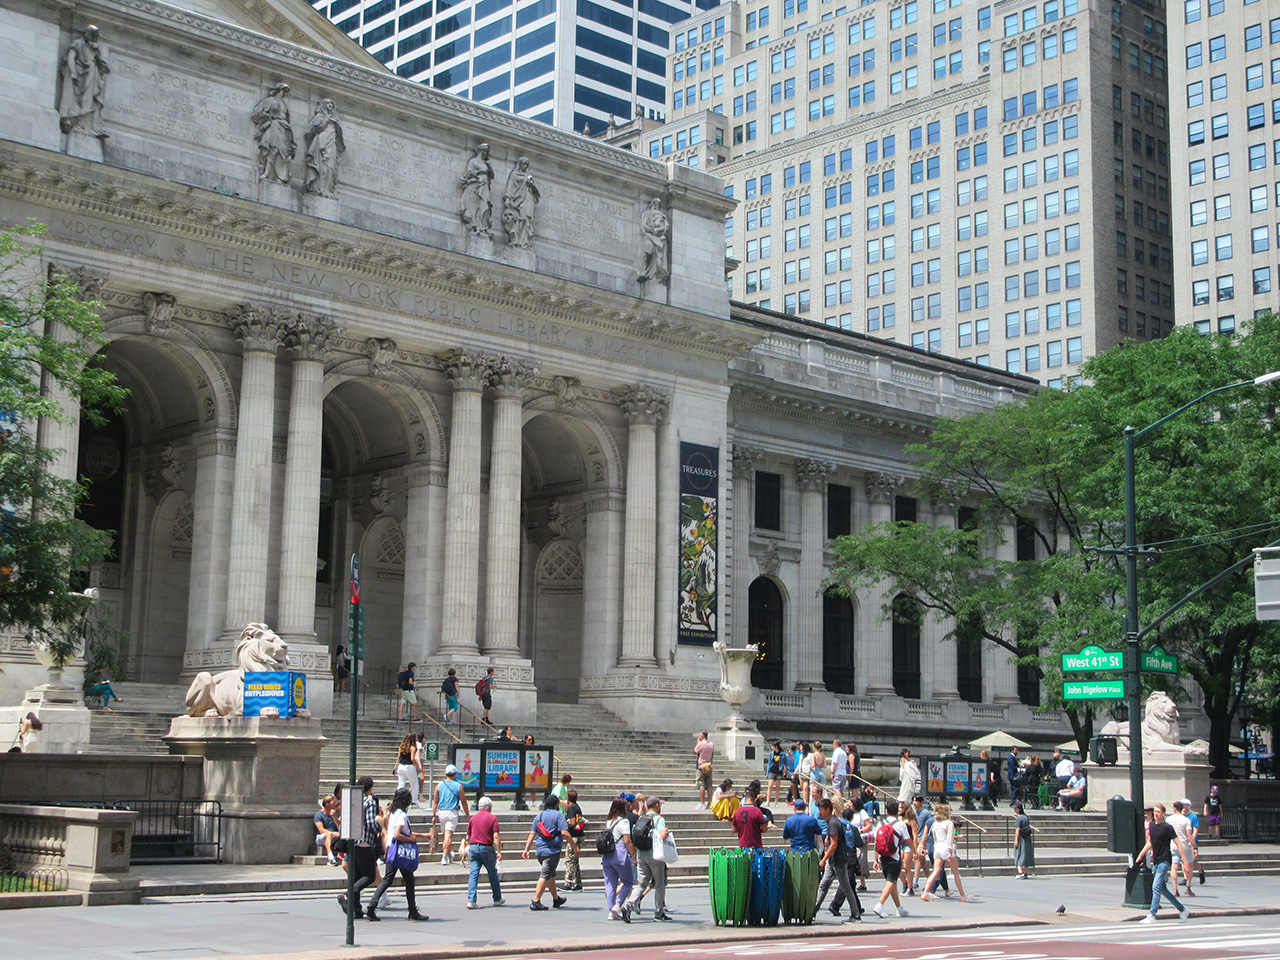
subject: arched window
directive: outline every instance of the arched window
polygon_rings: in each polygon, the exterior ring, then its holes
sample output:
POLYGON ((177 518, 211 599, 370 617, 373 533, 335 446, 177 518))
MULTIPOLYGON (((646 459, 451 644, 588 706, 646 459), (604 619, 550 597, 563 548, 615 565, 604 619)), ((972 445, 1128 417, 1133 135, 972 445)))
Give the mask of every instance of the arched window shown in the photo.
POLYGON ((752 684, 762 689, 782 690, 784 683, 783 634, 784 611, 782 595, 777 586, 769 578, 759 577, 750 585, 749 593, 748 643, 757 645, 759 649, 752 671, 752 684))
POLYGON ((894 599, 892 607, 892 639, 893 683, 896 694, 902 698, 919 699, 921 695, 920 678, 920 625, 921 613, 914 599, 904 593, 894 599))
POLYGON ((855 690, 854 631, 854 613, 852 604, 848 598, 829 592, 823 598, 823 682, 829 691, 839 694, 853 694, 855 690))
POLYGON ((960 698, 967 701, 978 703, 982 702, 983 673, 982 668, 982 641, 977 619, 971 617, 967 622, 959 627, 956 632, 957 654, 957 688, 960 698))

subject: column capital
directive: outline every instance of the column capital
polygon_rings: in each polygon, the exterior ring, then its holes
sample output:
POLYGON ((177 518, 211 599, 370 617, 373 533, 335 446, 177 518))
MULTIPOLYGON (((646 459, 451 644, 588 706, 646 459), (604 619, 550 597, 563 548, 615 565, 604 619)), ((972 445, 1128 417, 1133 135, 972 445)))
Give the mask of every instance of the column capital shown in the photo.
POLYGON ((292 351, 295 361, 324 361, 328 352, 330 339, 342 331, 344 327, 326 316, 301 314, 292 319, 285 332, 287 347, 292 351))
POLYGON ((756 463, 763 458, 764 452, 761 448, 753 447, 738 443, 734 443, 732 447, 732 468, 734 476, 750 477, 754 470, 756 463))
POLYGON ((953 485, 945 485, 936 490, 930 500, 930 505, 936 518, 940 514, 957 515, 958 507, 968 493, 968 487, 957 484, 953 485))
POLYGON ((447 487, 447 468, 444 464, 431 463, 408 467, 403 476, 407 487, 412 488, 427 486, 447 487))
POLYGON ((108 282, 109 274, 103 271, 93 273, 83 265, 74 266, 59 262, 49 262, 48 267, 48 280, 51 285, 66 279, 77 286, 79 299, 85 301, 97 300, 103 287, 108 282))
POLYGON ((537 373, 538 367, 530 361, 513 357, 499 356, 491 359, 489 367, 490 375, 489 385, 497 399, 521 399, 530 379, 537 373))
POLYGON ((491 361, 483 352, 458 348, 439 353, 438 358, 454 392, 474 391, 481 393, 489 383, 491 361))
POLYGON ((268 305, 262 304, 247 304, 242 306, 232 318, 231 323, 244 353, 255 352, 276 353, 284 338, 292 318, 268 305))
POLYGON ((644 384, 638 384, 617 388, 613 391, 629 425, 645 424, 655 425, 665 417, 669 403, 669 395, 666 391, 644 384))
POLYGON ((904 477, 880 473, 867 475, 865 483, 868 499, 874 503, 891 503, 896 491, 904 482, 904 477))
POLYGON ((795 463, 798 485, 802 491, 819 491, 836 469, 836 465, 832 462, 813 459, 796 459, 795 463))

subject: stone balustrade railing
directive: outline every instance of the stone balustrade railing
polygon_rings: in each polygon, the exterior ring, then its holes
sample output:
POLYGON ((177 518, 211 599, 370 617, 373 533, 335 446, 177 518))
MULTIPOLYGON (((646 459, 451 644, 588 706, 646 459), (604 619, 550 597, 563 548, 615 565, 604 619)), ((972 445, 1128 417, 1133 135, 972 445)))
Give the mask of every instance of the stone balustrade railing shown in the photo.
POLYGON ((79 894, 84 905, 136 903, 140 900, 140 880, 130 874, 129 867, 133 826, 137 814, 132 811, 8 804, 0 804, 0 843, 7 848, 18 870, 64 870, 68 879, 68 890, 79 894))

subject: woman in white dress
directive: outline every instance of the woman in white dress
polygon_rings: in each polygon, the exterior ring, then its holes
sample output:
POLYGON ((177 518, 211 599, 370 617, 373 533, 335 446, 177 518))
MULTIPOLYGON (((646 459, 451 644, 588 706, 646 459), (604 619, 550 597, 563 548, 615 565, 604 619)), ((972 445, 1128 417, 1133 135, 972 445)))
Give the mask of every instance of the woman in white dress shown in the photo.
POLYGON ((962 903, 968 901, 961 880, 956 852, 956 841, 950 806, 944 802, 934 806, 934 822, 931 828, 934 841, 934 865, 921 896, 921 901, 927 901, 931 890, 946 865, 950 865, 962 903))
POLYGON ((900 756, 900 787, 897 798, 901 810, 903 804, 910 806, 914 798, 920 791, 921 776, 919 767, 911 757, 910 749, 902 749, 900 756))

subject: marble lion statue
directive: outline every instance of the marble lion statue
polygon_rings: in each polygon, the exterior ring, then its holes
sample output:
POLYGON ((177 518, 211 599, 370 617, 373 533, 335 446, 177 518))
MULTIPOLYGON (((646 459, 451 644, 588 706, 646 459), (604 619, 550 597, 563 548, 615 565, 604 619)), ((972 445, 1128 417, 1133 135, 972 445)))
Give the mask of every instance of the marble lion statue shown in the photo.
POLYGON ((237 669, 225 671, 215 675, 203 671, 195 677, 186 695, 187 715, 193 717, 216 716, 241 716, 243 711, 244 673, 287 670, 290 665, 287 643, 264 623, 248 623, 242 631, 236 650, 237 669))
MULTIPOLYGON (((1143 752, 1186 752, 1181 743, 1178 709, 1173 700, 1164 691, 1155 691, 1147 698, 1141 730, 1143 752)), ((1111 721, 1104 726, 1101 733, 1128 737, 1129 723, 1111 721)))

